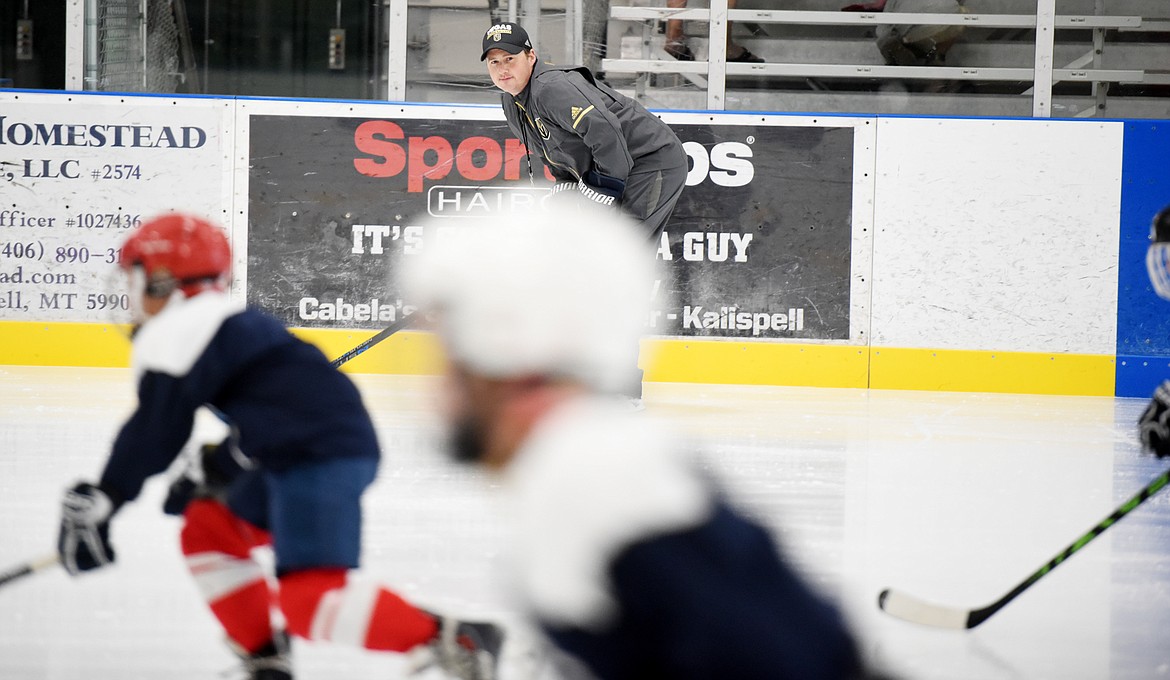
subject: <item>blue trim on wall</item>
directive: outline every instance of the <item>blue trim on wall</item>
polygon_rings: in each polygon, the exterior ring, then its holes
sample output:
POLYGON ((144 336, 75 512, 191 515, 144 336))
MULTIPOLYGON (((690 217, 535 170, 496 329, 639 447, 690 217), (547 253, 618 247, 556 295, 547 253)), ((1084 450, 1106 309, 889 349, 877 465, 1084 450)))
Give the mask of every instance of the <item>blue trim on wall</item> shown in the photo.
POLYGON ((1160 382, 1170 379, 1170 357, 1158 356, 1118 355, 1116 365, 1117 378, 1116 389, 1116 397, 1127 397, 1150 398, 1160 382), (1125 381, 1123 385, 1123 375, 1125 381))
POLYGON ((1170 203, 1170 120, 1126 121, 1124 131, 1118 281, 1118 307, 1116 381, 1116 396, 1148 397, 1162 380, 1170 378, 1170 302, 1160 300, 1152 290, 1144 267, 1151 219, 1163 207, 1170 203))

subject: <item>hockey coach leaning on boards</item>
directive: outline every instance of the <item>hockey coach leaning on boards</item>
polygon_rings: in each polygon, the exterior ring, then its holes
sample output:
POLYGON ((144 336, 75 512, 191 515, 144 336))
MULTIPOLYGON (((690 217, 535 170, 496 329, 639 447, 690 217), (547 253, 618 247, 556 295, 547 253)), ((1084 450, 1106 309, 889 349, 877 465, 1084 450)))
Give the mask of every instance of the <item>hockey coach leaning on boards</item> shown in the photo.
POLYGON ((688 160, 681 143, 669 126, 636 102, 600 82, 584 66, 556 66, 540 61, 525 30, 517 23, 499 23, 487 30, 483 38, 481 60, 486 62, 491 80, 502 92, 502 106, 510 128, 530 152, 539 153, 556 181, 554 192, 575 191, 600 204, 615 205, 640 222, 648 236, 658 238, 682 192, 688 171, 688 160))

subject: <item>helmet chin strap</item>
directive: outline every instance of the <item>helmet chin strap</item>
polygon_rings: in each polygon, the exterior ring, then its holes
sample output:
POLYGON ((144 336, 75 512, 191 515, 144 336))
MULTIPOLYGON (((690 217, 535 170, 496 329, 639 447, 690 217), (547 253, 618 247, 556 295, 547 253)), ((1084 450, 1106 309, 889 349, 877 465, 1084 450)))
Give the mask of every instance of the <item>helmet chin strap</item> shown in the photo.
POLYGON ((129 302, 130 321, 134 328, 132 335, 136 333, 137 329, 147 318, 145 303, 147 287, 147 279, 144 269, 140 266, 134 266, 121 271, 125 274, 125 288, 129 302))
POLYGON ((151 318, 160 314, 177 301, 185 300, 188 296, 181 289, 177 288, 164 297, 162 296, 145 296, 156 303, 151 304, 149 309, 145 308, 148 303, 146 298, 143 300, 144 304, 144 311, 142 323, 151 318))
POLYGON ((210 290, 225 291, 227 287, 228 277, 224 276, 210 278, 202 277, 180 281, 172 279, 150 280, 141 266, 135 266, 123 271, 127 277, 125 286, 129 301, 130 322, 136 326, 143 324, 150 318, 160 313, 176 299, 186 299, 210 290))
POLYGON ((178 301, 186 300, 187 296, 177 287, 166 296, 151 296, 144 293, 136 296, 131 294, 131 325, 130 336, 132 340, 145 324, 178 301))

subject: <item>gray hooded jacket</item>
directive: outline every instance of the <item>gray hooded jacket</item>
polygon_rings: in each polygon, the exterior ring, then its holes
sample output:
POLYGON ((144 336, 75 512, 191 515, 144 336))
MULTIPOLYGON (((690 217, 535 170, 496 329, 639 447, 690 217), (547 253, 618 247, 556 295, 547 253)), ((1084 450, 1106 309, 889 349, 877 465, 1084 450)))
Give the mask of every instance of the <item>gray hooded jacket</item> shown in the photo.
POLYGON ((578 66, 551 66, 537 59, 528 87, 516 97, 503 92, 502 107, 510 127, 530 151, 541 156, 552 175, 559 181, 585 181, 588 185, 603 187, 620 197, 628 178, 633 173, 681 167, 685 174, 687 160, 678 138, 668 125, 635 101, 596 81, 588 69, 578 66))

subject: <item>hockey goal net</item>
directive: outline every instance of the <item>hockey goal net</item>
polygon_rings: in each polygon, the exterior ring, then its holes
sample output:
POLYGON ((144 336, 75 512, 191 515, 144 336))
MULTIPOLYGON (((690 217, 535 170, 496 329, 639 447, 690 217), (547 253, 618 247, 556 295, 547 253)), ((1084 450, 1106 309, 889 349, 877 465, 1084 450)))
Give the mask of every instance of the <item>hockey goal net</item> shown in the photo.
POLYGON ((184 0, 96 0, 96 15, 90 18, 91 38, 95 43, 91 58, 92 89, 107 91, 173 93, 199 91, 184 0))

